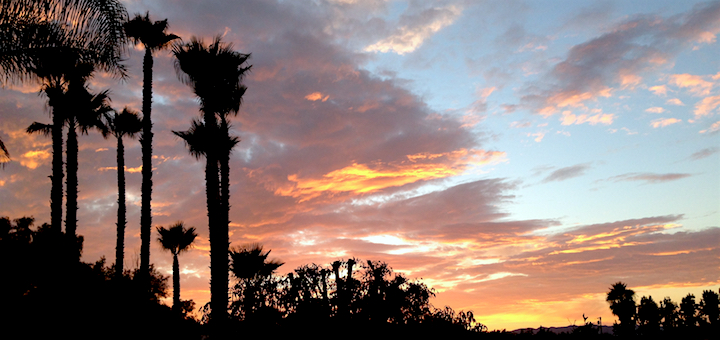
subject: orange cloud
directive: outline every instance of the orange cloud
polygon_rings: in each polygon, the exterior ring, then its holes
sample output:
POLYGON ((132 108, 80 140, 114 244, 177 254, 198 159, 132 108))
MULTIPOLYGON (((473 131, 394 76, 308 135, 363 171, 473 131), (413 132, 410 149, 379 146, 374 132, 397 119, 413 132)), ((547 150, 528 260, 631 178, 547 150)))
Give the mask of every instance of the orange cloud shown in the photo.
POLYGON ((713 86, 713 83, 705 80, 700 76, 687 74, 676 74, 670 76, 670 84, 672 84, 682 88, 689 88, 689 91, 694 94, 700 96, 705 96, 709 94, 713 86))
POLYGON ((304 98, 310 101, 315 101, 320 100, 323 102, 327 101, 329 97, 329 95, 325 95, 323 98, 323 94, 319 92, 314 92, 308 95, 304 98))
POLYGON ((32 150, 25 153, 20 156, 20 164, 30 169, 34 169, 41 165, 46 160, 51 157, 51 153, 47 150, 32 150))
POLYGON ((660 119, 656 119, 651 122, 651 126, 654 128, 663 127, 674 124, 682 122, 683 121, 675 118, 662 118, 660 119))
MULTIPOLYGON (((125 172, 132 173, 140 173, 142 170, 142 165, 139 166, 134 168, 132 168, 124 167, 125 172)), ((96 169, 99 171, 116 171, 117 169, 116 165, 115 167, 103 167, 96 169)))
POLYGON ((275 190, 276 195, 301 198, 301 202, 317 197, 324 193, 332 193, 349 192, 357 194, 363 194, 370 193, 390 187, 395 187, 423 180, 451 177, 462 173, 473 166, 503 161, 506 156, 505 152, 461 149, 455 151, 437 154, 421 153, 407 156, 408 160, 394 163, 376 163, 371 165, 354 163, 350 166, 327 173, 320 178, 300 178, 296 173, 287 177, 292 184, 275 190))

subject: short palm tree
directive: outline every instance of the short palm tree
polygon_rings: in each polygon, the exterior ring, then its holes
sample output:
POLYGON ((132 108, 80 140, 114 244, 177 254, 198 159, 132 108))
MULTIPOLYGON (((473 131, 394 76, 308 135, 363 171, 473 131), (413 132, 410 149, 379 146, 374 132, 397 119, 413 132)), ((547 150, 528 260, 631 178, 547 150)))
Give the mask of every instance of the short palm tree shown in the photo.
POLYGON ((173 310, 179 314, 181 310, 180 293, 180 273, 178 255, 183 252, 187 251, 192 248, 192 244, 197 236, 194 227, 185 228, 183 222, 177 222, 168 229, 159 226, 157 229, 159 235, 158 240, 163 248, 173 254, 173 310))
POLYGON ((118 194, 117 235, 115 270, 116 278, 121 278, 124 268, 124 235, 126 223, 125 175, 124 170, 125 167, 123 137, 128 137, 133 138, 142 130, 142 123, 136 112, 129 110, 126 106, 121 113, 115 112, 113 116, 108 116, 108 127, 110 131, 117 139, 117 160, 118 194))
POLYGON ((249 246, 235 248, 230 251, 231 264, 230 269, 233 274, 240 282, 240 304, 235 308, 245 319, 254 312, 258 312, 262 308, 264 300, 262 289, 263 284, 270 279, 277 269, 285 263, 275 260, 268 260, 270 251, 264 252, 262 246, 258 244, 253 244, 249 246))
POLYGON ((218 165, 229 148, 224 141, 231 140, 229 136, 222 137, 223 130, 219 127, 217 117, 238 111, 245 88, 241 83, 242 76, 249 68, 244 65, 249 56, 232 50, 232 45, 224 43, 217 36, 210 45, 206 45, 194 36, 188 44, 174 44, 173 53, 176 59, 175 66, 179 79, 191 87, 198 98, 203 119, 203 136, 207 140, 201 143, 205 147, 202 154, 206 159, 206 189, 211 255, 211 319, 214 323, 216 332, 223 330, 227 318, 228 286, 228 213, 229 203, 225 203, 221 193, 228 193, 230 190, 221 190, 218 165))
POLYGON ((143 97, 142 101, 143 127, 141 139, 142 157, 141 211, 141 234, 140 269, 144 279, 149 279, 145 273, 149 273, 150 257, 150 246, 152 218, 151 211, 152 179, 152 138, 153 140, 151 113, 152 93, 152 76, 153 60, 152 53, 168 47, 171 41, 180 38, 173 34, 167 34, 168 24, 167 19, 153 22, 149 17, 149 12, 143 16, 139 14, 124 24, 125 33, 136 43, 142 43, 145 49, 143 64, 143 97))

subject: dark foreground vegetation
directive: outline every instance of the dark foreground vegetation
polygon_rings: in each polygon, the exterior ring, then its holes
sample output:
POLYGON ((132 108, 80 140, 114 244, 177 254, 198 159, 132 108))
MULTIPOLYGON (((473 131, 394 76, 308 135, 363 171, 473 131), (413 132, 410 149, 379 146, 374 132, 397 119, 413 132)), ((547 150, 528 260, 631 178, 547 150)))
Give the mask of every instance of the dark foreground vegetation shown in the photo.
MULTIPOLYGON (((659 306, 649 297, 642 297, 638 306, 633 292, 622 283, 615 283, 608 294, 609 307, 621 322, 613 326, 614 335, 588 321, 584 326, 572 327, 559 334, 549 329, 526 330, 520 332, 490 331, 475 319, 472 312, 457 312, 449 307, 436 308, 430 302, 435 292, 423 283, 394 272, 385 262, 351 260, 337 261, 326 267, 313 264, 301 266, 285 276, 275 275, 282 262, 267 259, 270 253, 257 244, 229 251, 229 267, 233 277, 227 311, 229 319, 223 333, 213 335, 212 339, 255 337, 283 338, 320 332, 327 335, 342 334, 343 338, 378 338, 435 337, 458 339, 552 338, 583 339, 620 337, 654 339, 658 338, 715 339, 719 324, 718 293, 705 291, 699 304, 691 294, 684 298, 678 306, 667 297, 659 306)), ((169 296, 168 278, 151 268, 150 287, 138 278, 138 268, 125 270, 120 278, 116 275, 114 265, 108 266, 103 257, 95 263, 85 263, 78 260, 77 254, 82 252, 82 236, 73 241, 63 233, 57 234, 46 224, 35 229, 33 218, 10 219, 4 216, 0 221, 0 271, 3 275, 0 299, 2 303, 3 338, 26 338, 45 339, 70 336, 81 339, 109 338, 114 339, 204 339, 211 333, 210 304, 196 310, 194 301, 180 300, 173 310, 159 301, 169 296)))

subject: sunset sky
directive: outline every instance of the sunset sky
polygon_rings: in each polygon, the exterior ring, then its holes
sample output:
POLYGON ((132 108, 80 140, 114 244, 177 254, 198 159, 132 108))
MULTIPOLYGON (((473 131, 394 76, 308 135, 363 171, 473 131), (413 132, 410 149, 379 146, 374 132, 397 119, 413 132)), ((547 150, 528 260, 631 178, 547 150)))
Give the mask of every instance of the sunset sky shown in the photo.
MULTIPOLYGON (((720 2, 676 1, 436 1, 344 0, 147 1, 123 1, 130 14, 149 11, 152 20, 168 19, 171 32, 184 38, 221 36, 238 51, 251 54, 252 69, 245 80, 248 90, 232 128, 242 141, 231 156, 231 247, 258 242, 284 263, 282 275, 308 262, 326 265, 337 259, 381 260, 410 278, 421 278, 438 292, 432 304, 474 311, 477 320, 494 329, 582 324, 582 314, 611 325, 613 317, 604 298, 611 284, 621 280, 640 295, 679 300, 688 293, 720 288, 720 43, 720 2)), ((209 250, 203 161, 195 160, 171 130, 187 130, 200 107, 190 88, 178 81, 169 51, 155 54, 153 119, 154 125, 153 225, 166 227, 179 220, 199 230, 195 249, 180 256, 183 300, 193 298, 200 307, 209 299, 209 250)), ((0 172, 0 217, 35 216, 37 225, 50 221, 51 140, 23 132, 34 121, 50 123, 47 101, 34 84, 16 84, 0 89, 0 135, 13 157, 0 172)), ((114 260, 117 191, 115 141, 92 132, 80 138, 78 234, 85 235, 83 261, 114 260)), ((141 153, 138 141, 125 140, 128 207, 126 266, 135 267, 139 257, 141 153)), ((135 46, 126 55, 129 78, 122 80, 99 74, 90 82, 93 92, 109 89, 113 107, 141 110, 142 46, 135 46)), ((165 274, 171 275, 172 257, 153 240, 150 260, 165 274)))

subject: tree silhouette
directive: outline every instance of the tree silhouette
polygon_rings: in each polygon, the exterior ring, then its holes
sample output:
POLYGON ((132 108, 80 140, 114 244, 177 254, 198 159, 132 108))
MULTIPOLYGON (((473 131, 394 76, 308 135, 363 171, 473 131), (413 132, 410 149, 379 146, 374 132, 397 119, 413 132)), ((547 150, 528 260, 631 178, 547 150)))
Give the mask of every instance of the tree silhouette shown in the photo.
POLYGON ((692 294, 688 294, 686 297, 682 298, 679 308, 680 321, 681 325, 685 328, 691 328, 697 326, 698 319, 697 310, 698 306, 695 301, 695 296, 692 294))
MULTIPOLYGON (((227 318, 228 266, 227 256, 228 248, 228 213, 229 203, 225 203, 221 196, 221 190, 228 199, 229 189, 220 189, 219 170, 218 163, 237 141, 226 133, 218 126, 217 115, 225 115, 231 112, 237 112, 244 90, 240 83, 243 73, 248 69, 242 67, 248 56, 232 50, 232 45, 224 43, 217 36, 210 45, 205 45, 202 40, 193 37, 189 43, 173 45, 173 53, 176 59, 175 66, 179 79, 185 84, 191 87, 198 98, 203 119, 202 124, 194 123, 191 129, 203 126, 201 136, 207 140, 196 145, 187 144, 196 156, 204 155, 206 159, 206 190, 211 253, 211 318, 218 329, 223 329, 227 318), (203 151, 199 154, 194 153, 193 149, 203 151)), ((190 136, 190 134, 176 133, 179 137, 190 136)))
POLYGON ((180 299, 180 271, 178 257, 180 253, 187 251, 191 248, 193 242, 197 236, 194 227, 185 228, 183 222, 177 222, 168 229, 159 226, 157 229, 159 235, 158 239, 163 249, 170 251, 173 256, 173 309, 176 313, 180 313, 182 310, 182 305, 180 299))
POLYGON ((121 62, 121 55, 126 38, 121 25, 126 21, 127 13, 121 2, 116 0, 95 1, 77 0, 10 0, 0 2, 0 67, 0 73, 5 81, 39 81, 42 77, 35 73, 38 62, 42 62, 49 50, 53 53, 71 52, 77 55, 84 62, 90 63, 102 70, 124 77, 125 69, 121 62))
POLYGON ((261 316, 267 316, 269 310, 274 310, 271 308, 267 308, 266 302, 270 300, 277 300, 272 298, 277 291, 278 282, 274 281, 272 276, 278 268, 284 264, 277 260, 267 260, 270 251, 263 252, 263 247, 257 243, 252 245, 238 248, 230 250, 231 263, 230 268, 232 273, 239 281, 235 288, 235 295, 237 299, 232 305, 232 314, 238 316, 242 321, 257 315, 261 316))
POLYGON ((659 307, 652 298, 651 296, 647 297, 643 296, 637 311, 637 317, 639 325, 639 330, 641 334, 648 336, 657 336, 660 331, 660 325, 662 317, 659 307))
POLYGON ((662 327, 665 332, 669 332, 677 328, 678 324, 678 318, 677 305, 667 296, 661 303, 660 309, 660 313, 662 318, 662 327))
POLYGON ((142 123, 136 112, 129 110, 126 106, 119 115, 116 111, 113 116, 108 116, 108 127, 117 140, 117 157, 118 199, 117 222, 117 233, 115 271, 115 277, 119 279, 122 277, 124 269, 124 238, 126 223, 126 217, 125 174, 124 170, 125 166, 123 137, 127 137, 134 138, 137 133, 141 131, 142 127, 142 123))
POLYGON ((720 303, 718 294, 713 291, 709 290, 704 290, 702 295, 702 299, 700 305, 700 309, 704 317, 709 324, 715 327, 720 326, 720 303))
POLYGON ((135 44, 142 43, 145 49, 143 61, 143 97, 142 101, 143 127, 141 139, 142 159, 141 211, 141 262, 140 266, 141 272, 149 271, 150 259, 150 246, 152 218, 151 211, 152 181, 152 138, 153 140, 151 113, 152 99, 152 78, 153 60, 152 53, 168 47, 171 41, 180 38, 173 34, 166 33, 168 26, 167 19, 153 22, 149 19, 149 12, 143 16, 139 14, 124 24, 124 30, 128 37, 132 39, 135 44))
POLYGON ((635 315, 636 307, 634 299, 635 294, 633 290, 627 289, 626 284, 621 282, 617 282, 611 286, 610 290, 607 295, 606 301, 610 303, 610 308, 613 314, 617 316, 620 322, 620 324, 615 328, 617 329, 616 334, 625 335, 629 335, 634 334, 635 328, 635 315))
POLYGON ((113 110, 108 104, 110 100, 106 91, 96 94, 91 94, 86 83, 92 76, 94 69, 94 65, 79 63, 69 74, 68 88, 66 95, 69 106, 64 117, 68 128, 66 158, 66 171, 67 175, 66 184, 66 234, 72 238, 76 236, 78 200, 78 152, 77 129, 79 129, 81 134, 88 134, 89 129, 96 129, 105 135, 108 131, 102 120, 113 110))

